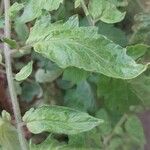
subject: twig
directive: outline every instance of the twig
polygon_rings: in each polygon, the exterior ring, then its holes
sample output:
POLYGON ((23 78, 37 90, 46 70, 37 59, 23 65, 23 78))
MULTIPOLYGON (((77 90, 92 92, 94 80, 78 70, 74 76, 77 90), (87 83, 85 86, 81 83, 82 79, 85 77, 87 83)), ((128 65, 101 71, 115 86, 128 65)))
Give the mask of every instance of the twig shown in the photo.
MULTIPOLYGON (((4 52, 6 68, 6 72, 8 84, 10 94, 13 108, 15 119, 16 120, 18 136, 20 144, 22 150, 28 150, 28 148, 26 140, 24 136, 24 134, 22 126, 19 124, 22 122, 20 108, 19 109, 19 104, 17 98, 17 97, 14 86, 13 79, 11 63, 10 50, 9 46, 7 45, 9 44, 4 43, 4 52)), ((4 30, 5 32, 5 36, 6 38, 10 38, 11 32, 10 17, 9 19, 8 11, 10 7, 10 0, 4 0, 4 4, 5 20, 5 26, 4 30)))
POLYGON ((94 26, 95 24, 91 16, 90 15, 90 14, 87 7, 86 6, 84 0, 81 0, 81 5, 84 12, 86 16, 89 23, 89 25, 94 26))

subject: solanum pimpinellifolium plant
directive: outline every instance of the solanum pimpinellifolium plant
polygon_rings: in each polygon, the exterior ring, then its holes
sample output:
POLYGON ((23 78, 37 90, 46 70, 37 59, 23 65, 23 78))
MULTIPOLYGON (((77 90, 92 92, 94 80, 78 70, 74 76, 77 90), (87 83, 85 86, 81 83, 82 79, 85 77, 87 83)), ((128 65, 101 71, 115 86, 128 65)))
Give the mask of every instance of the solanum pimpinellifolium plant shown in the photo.
MULTIPOLYGON (((72 149, 77 150, 83 149, 94 150, 143 150, 146 142, 142 125, 136 114, 137 113, 149 108, 150 104, 150 73, 149 69, 150 51, 150 43, 148 39, 150 39, 150 11, 142 11, 136 15, 132 33, 130 28, 125 30, 121 25, 125 22, 134 14, 130 14, 131 8, 131 2, 127 0, 76 0, 72 1, 68 0, 19 0, 17 1, 11 1, 11 8, 8 10, 12 25, 12 39, 6 38, 1 39, 1 41, 8 44, 13 51, 11 55, 13 60, 14 82, 19 100, 30 104, 31 109, 27 111, 22 118, 29 132, 35 135, 48 132, 48 137, 39 144, 33 143, 33 136, 30 136, 29 147, 30 150, 68 150, 72 149)), ((0 145, 3 150, 21 150, 16 129, 11 123, 11 115, 4 110, 0 119, 0 145)), ((3 16, 0 16, 0 29, 4 27, 3 20, 3 16)), ((1 54, 0 56, 0 63, 4 62, 1 54)), ((139 3, 134 0, 137 7, 139 3)))

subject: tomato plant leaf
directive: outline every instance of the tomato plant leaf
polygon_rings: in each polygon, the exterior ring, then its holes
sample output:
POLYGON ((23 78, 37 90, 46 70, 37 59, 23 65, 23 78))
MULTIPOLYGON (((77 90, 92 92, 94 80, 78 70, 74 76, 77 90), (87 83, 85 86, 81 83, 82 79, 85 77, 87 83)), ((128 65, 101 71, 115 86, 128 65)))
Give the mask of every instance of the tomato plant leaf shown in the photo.
POLYGON ((126 13, 124 12, 120 12, 113 3, 110 2, 106 0, 90 0, 89 4, 88 8, 89 6, 89 11, 94 20, 96 21, 100 20, 106 23, 114 23, 119 22, 124 19, 126 13))
POLYGON ((82 81, 86 80, 86 79, 88 76, 88 72, 87 72, 82 69, 75 68, 71 67, 70 67, 66 69, 65 70, 63 74, 63 80, 65 80, 70 81, 74 83, 78 83, 82 81))
POLYGON ((24 115, 23 119, 27 126, 29 130, 33 133, 37 134, 42 132, 45 131, 56 133, 73 134, 75 134, 83 132, 90 130, 98 125, 103 122, 102 120, 95 118, 91 116, 86 113, 82 112, 72 109, 66 107, 58 106, 44 106, 36 109, 31 109, 24 115))
POLYGON ((32 29, 28 39, 27 44, 33 45, 35 51, 39 53, 48 58, 57 64, 60 68, 74 67, 82 69, 92 72, 101 73, 108 76, 116 78, 128 79, 133 78, 137 76, 147 69, 147 65, 138 64, 130 57, 126 55, 126 49, 114 43, 108 39, 104 36, 97 33, 97 28, 93 27, 77 27, 68 25, 68 23, 62 24, 56 23, 52 24, 48 22, 44 23, 38 20, 35 25, 32 29))
POLYGON ((58 78, 62 73, 62 70, 59 68, 53 68, 55 69, 51 70, 38 69, 35 75, 36 81, 40 83, 49 82, 51 82, 58 78))
POLYGON ((15 75, 15 79, 18 81, 21 81, 27 79, 30 74, 32 73, 32 69, 33 61, 30 62, 25 66, 15 75))
POLYGON ((24 9, 24 11, 21 17, 21 21, 26 23, 27 22, 34 20, 36 18, 40 17, 42 15, 42 11, 43 9, 48 11, 52 11, 58 9, 60 4, 63 3, 63 0, 38 0, 39 1, 35 0, 29 0, 26 5, 24 9))
POLYGON ((135 44, 137 45, 132 45, 127 47, 127 54, 133 58, 135 60, 143 56, 146 52, 146 50, 147 52, 149 48, 150 50, 150 46, 143 44, 135 44))

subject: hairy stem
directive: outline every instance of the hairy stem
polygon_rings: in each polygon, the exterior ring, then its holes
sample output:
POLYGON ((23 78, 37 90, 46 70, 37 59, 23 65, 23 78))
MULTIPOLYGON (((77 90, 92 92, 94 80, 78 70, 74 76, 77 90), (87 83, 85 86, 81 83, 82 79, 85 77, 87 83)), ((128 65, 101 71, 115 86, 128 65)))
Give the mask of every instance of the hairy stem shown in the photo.
MULTIPOLYGON (((15 90, 13 79, 11 63, 10 49, 8 45, 9 44, 4 43, 4 50, 5 62, 6 72, 8 84, 10 95, 13 107, 14 114, 16 122, 18 135, 20 144, 22 150, 28 150, 26 139, 25 140, 23 129, 21 124, 22 120, 21 118, 21 114, 18 101, 17 98, 17 96, 15 90)), ((11 30, 10 19, 8 13, 8 12, 10 5, 10 0, 4 0, 4 4, 5 18, 5 27, 4 32, 5 30, 5 36, 6 38, 10 38, 11 36, 11 30)))
POLYGON ((94 26, 95 24, 91 16, 90 15, 90 14, 87 7, 86 6, 85 2, 83 1, 85 0, 81 0, 81 5, 84 12, 86 16, 89 23, 89 25, 94 26))

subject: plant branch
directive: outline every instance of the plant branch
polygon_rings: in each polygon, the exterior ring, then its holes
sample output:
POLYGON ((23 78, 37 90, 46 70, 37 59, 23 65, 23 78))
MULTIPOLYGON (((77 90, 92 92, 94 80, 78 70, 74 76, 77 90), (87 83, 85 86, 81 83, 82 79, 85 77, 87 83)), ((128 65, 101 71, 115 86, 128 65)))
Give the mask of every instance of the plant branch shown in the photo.
MULTIPOLYGON (((4 43, 4 51, 6 72, 8 84, 10 94, 13 107, 14 114, 17 126, 17 130, 20 144, 22 150, 28 150, 26 139, 25 140, 23 129, 21 125, 20 125, 22 121, 21 116, 21 114, 18 101, 17 98, 17 96, 15 90, 13 79, 11 63, 10 50, 9 46, 7 45, 9 44, 4 43)), ((5 36, 6 38, 10 38, 11 34, 11 30, 10 19, 8 13, 8 11, 10 7, 10 0, 4 0, 4 4, 5 20, 5 29, 4 27, 5 36)))
POLYGON ((91 16, 90 15, 90 14, 87 7, 86 6, 85 2, 83 1, 85 0, 81 0, 81 5, 84 12, 86 16, 89 23, 89 25, 94 26, 95 24, 91 16))

